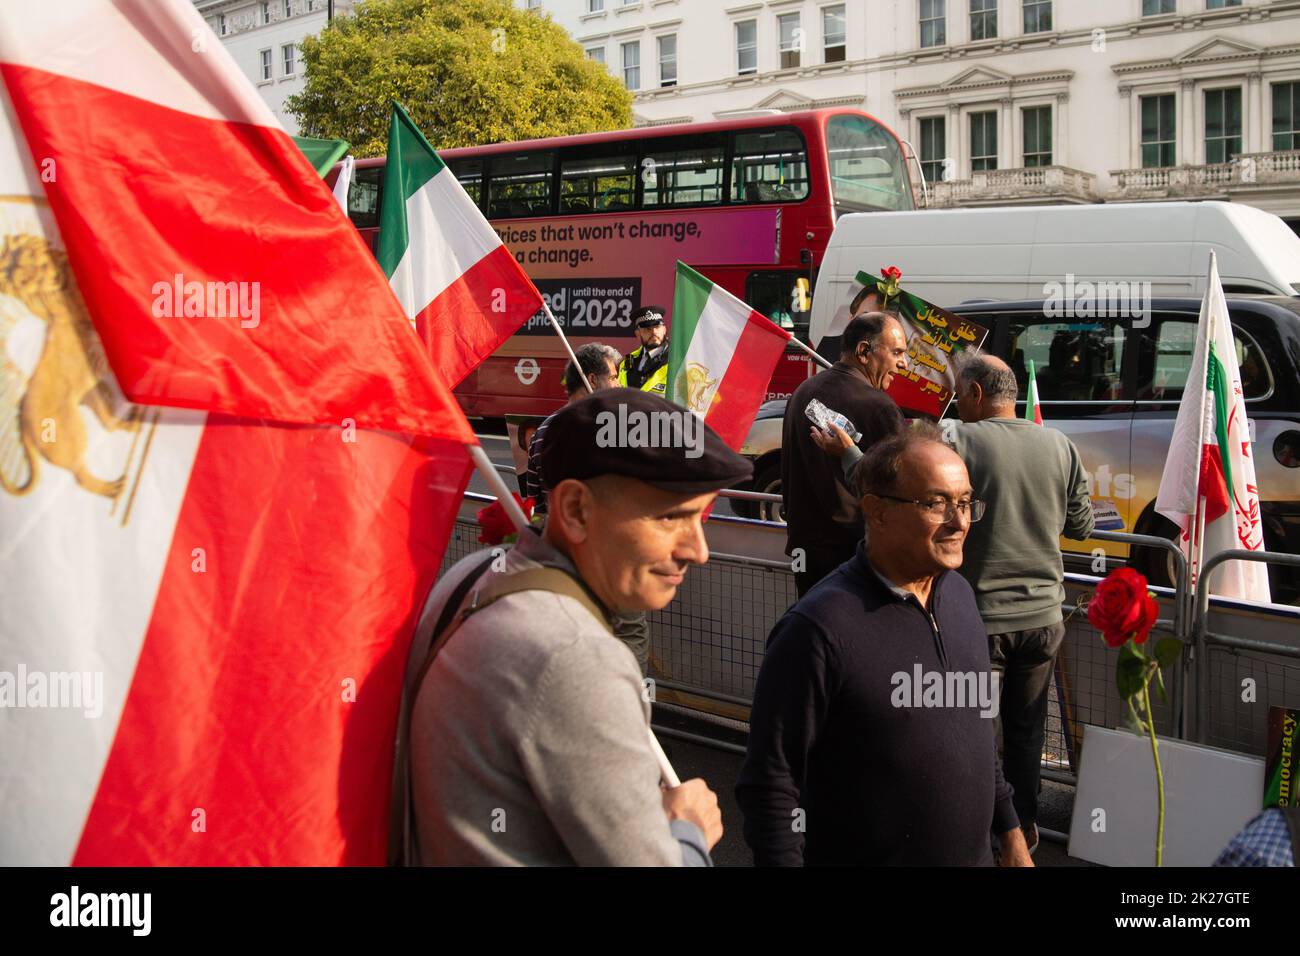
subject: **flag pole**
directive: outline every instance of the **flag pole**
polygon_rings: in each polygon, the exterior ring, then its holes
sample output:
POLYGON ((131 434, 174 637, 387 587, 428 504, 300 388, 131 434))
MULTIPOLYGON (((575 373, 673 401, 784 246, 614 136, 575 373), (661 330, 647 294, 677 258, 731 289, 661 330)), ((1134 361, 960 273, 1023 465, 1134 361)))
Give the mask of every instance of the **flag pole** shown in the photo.
POLYGON ((832 368, 832 364, 813 349, 792 335, 790 341, 809 355, 813 360, 824 368, 828 369, 832 368))
POLYGON ((594 390, 586 375, 582 373, 582 370, 575 353, 547 303, 542 299, 542 307, 550 323, 559 337, 575 367, 578 371, 580 378, 589 394, 593 394, 594 390))
POLYGON ((475 443, 466 446, 476 467, 510 518, 517 531, 521 532, 530 524, 513 495, 508 489, 500 475, 480 445, 475 443))

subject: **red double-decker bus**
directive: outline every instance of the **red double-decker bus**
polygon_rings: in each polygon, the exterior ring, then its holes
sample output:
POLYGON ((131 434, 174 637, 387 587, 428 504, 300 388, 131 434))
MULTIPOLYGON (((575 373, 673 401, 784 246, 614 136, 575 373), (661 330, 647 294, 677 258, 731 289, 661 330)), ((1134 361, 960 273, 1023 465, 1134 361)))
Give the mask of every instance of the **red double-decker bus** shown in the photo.
MULTIPOLYGON (((827 109, 696 124, 664 126, 442 151, 441 156, 539 288, 573 345, 604 340, 625 354, 637 345, 629 316, 642 305, 662 305, 670 323, 676 262, 679 258, 806 341, 813 280, 838 215, 848 212, 914 209, 914 195, 902 143, 890 129, 860 110, 827 109)), ((454 390, 468 416, 547 415, 565 402, 561 379, 566 353, 541 311, 454 390)), ((358 160, 349 197, 349 214, 374 249, 382 203, 384 159, 358 160)), ((807 357, 792 345, 771 380, 768 398, 786 397, 807 374, 807 357)))

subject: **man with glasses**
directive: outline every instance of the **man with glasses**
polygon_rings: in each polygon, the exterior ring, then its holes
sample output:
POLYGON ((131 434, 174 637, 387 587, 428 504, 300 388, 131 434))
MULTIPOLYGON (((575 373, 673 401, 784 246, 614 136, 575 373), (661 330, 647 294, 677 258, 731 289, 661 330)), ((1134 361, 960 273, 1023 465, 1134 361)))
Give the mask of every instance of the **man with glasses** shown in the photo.
MULTIPOLYGON (((1064 638, 1062 606, 1065 596, 1059 536, 1085 541, 1095 530, 1085 473, 1075 446, 1063 433, 1016 416, 1017 381, 1008 364, 993 356, 972 348, 958 362, 957 403, 962 424, 951 430, 953 447, 966 464, 975 496, 987 502, 988 515, 968 533, 961 573, 971 585, 988 634, 992 666, 1002 679, 998 735, 1003 745, 1003 772, 1015 791, 1015 807, 1031 850, 1037 846, 1038 795, 1049 691, 1056 656, 1064 638)), ((832 455, 843 455, 842 464, 851 477, 859 455, 842 431, 830 441, 817 433, 812 439, 832 455)))
POLYGON ((997 755, 993 722, 998 700, 989 662, 987 638, 971 588, 958 573, 967 532, 984 515, 961 459, 943 442, 936 426, 922 423, 873 445, 854 473, 867 531, 853 558, 836 569, 787 612, 771 632, 755 690, 747 755, 735 791, 745 819, 744 833, 758 865, 987 865, 993 862, 990 834, 998 836, 1002 865, 1032 865, 997 755))
POLYGON ((883 438, 897 433, 905 423, 899 408, 886 392, 895 374, 907 368, 907 337, 901 322, 891 313, 865 312, 850 320, 841 336, 841 360, 799 385, 789 400, 783 421, 781 472, 787 534, 786 553, 792 556, 797 591, 800 597, 843 562, 851 558, 862 535, 862 517, 856 497, 843 478, 839 466, 822 454, 810 436, 806 409, 814 399, 846 418, 862 436, 858 447, 864 451, 883 438))

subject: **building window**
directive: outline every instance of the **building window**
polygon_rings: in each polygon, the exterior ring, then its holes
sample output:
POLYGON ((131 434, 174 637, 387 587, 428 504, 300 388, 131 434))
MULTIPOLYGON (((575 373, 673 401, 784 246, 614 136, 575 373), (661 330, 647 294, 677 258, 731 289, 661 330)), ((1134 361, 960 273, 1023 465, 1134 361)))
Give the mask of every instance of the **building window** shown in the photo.
POLYGON ((283 76, 293 76, 295 73, 295 46, 291 44, 282 45, 283 76))
POLYGON ((1176 128, 1175 97, 1172 93, 1141 97, 1141 159, 1143 168, 1167 167, 1175 165, 1175 138, 1176 128))
POLYGON ((260 51, 261 79, 265 81, 273 79, 273 63, 272 50, 268 48, 260 51))
POLYGON ((757 20, 742 21, 735 24, 737 59, 737 71, 738 75, 752 74, 757 72, 757 41, 756 36, 757 20))
POLYGON ((976 40, 991 39, 997 37, 997 0, 970 0, 970 40, 976 40))
POLYGON ((587 0, 587 13, 596 13, 604 11, 604 0, 587 0))
POLYGON ((1052 28, 1052 5, 1050 0, 1024 0, 1023 7, 1023 33, 1028 34, 1042 32, 1050 32, 1052 28))
POLYGON ((283 15, 286 19, 292 17, 291 0, 283 0, 283 15))
POLYGON ((585 52, 588 59, 599 63, 603 65, 606 61, 606 52, 604 47, 587 48, 585 52))
POLYGON ((843 62, 846 58, 846 49, 845 40, 846 34, 844 5, 829 6, 822 9, 822 27, 824 51, 824 63, 843 62))
POLYGON ((920 44, 922 48, 929 47, 946 45, 946 0, 920 0, 920 44))
POLYGON ((797 68, 800 64, 801 52, 803 45, 803 37, 800 25, 800 17, 798 13, 780 15, 777 19, 778 24, 780 69, 797 68))
POLYGON ((527 5, 527 9, 537 9, 541 7, 542 0, 528 0, 527 5))
POLYGON ((1300 149, 1300 82, 1272 84, 1273 120, 1273 149, 1278 151, 1300 149))
POLYGON ((658 37, 658 54, 660 87, 671 87, 677 85, 677 39, 676 35, 658 37))
POLYGON ((1240 87, 1205 91, 1205 146, 1207 163, 1227 163, 1242 152, 1242 96, 1240 87))
POLYGON ((1023 165, 1027 168, 1048 166, 1052 165, 1052 112, 1050 106, 1027 108, 1022 110, 1023 132, 1023 165))
POLYGON ((1143 0, 1142 7, 1142 17, 1166 14, 1171 14, 1176 12, 1176 0, 1143 0))
POLYGON ((926 183, 934 183, 944 180, 946 152, 946 131, 945 118, 941 116, 920 119, 921 166, 926 183))
POLYGON ((621 44, 623 78, 626 86, 629 90, 636 90, 640 88, 640 46, 639 41, 621 44))
POLYGON ((226 16, 223 14, 219 14, 217 18, 218 32, 219 36, 224 36, 228 34, 228 29, 226 16))
POLYGON ((270 22, 270 2, 262 2, 260 5, 260 21, 264 26, 270 22))
POLYGON ((997 160, 998 150, 997 136, 998 116, 996 110, 970 114, 971 144, 971 171, 994 170, 998 168, 997 160))
POLYGON ((1220 9, 1228 7, 1241 6, 1241 0, 1207 0, 1206 5, 1206 9, 1220 9))

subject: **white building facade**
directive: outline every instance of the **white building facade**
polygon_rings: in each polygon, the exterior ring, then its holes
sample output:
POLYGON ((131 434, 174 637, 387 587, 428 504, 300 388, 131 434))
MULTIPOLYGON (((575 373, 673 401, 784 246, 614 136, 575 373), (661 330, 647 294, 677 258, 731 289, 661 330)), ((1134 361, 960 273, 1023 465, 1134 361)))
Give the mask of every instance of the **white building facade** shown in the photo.
POLYGON ((1239 200, 1273 212, 1300 228, 1300 0, 730 0, 515 0, 549 14, 634 92, 633 112, 639 125, 702 121, 757 110, 791 111, 826 106, 857 106, 886 123, 911 145, 925 174, 931 206, 1208 198, 1239 200))
POLYGON ((299 45, 305 37, 318 34, 334 16, 349 15, 355 5, 353 0, 199 0, 194 0, 197 9, 268 104, 285 130, 291 134, 298 134, 298 122, 285 108, 285 99, 303 89, 305 77, 299 45))

